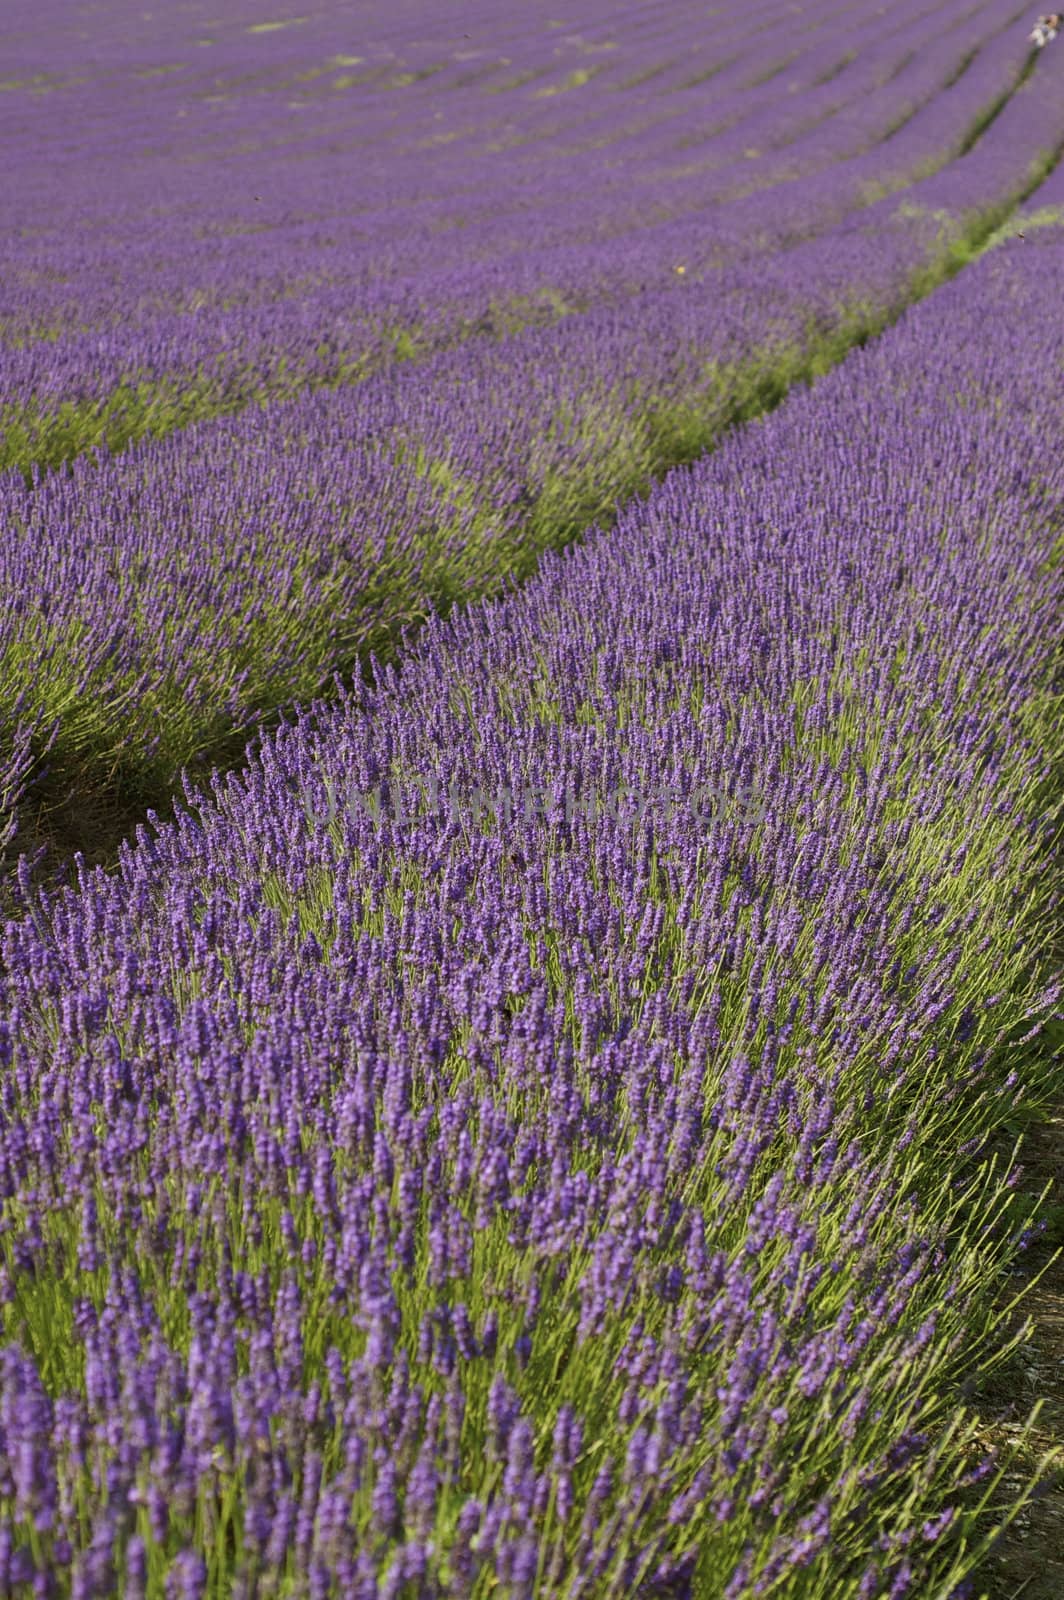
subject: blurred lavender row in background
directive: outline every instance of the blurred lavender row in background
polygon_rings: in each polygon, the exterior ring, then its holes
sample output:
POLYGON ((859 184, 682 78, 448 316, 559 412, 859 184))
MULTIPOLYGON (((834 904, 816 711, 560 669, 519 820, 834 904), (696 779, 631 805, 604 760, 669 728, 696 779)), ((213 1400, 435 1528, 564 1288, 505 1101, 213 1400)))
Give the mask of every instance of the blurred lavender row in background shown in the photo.
MULTIPOLYGON (((808 93, 814 127, 787 147, 800 175, 764 193, 718 202, 713 172, 690 175, 687 215, 654 221, 637 189, 679 136, 684 114, 670 110, 641 157, 638 133, 600 155, 623 163, 607 185, 593 183, 583 143, 548 95, 532 153, 541 205, 533 208, 508 152, 498 169, 510 198, 496 201, 449 142, 392 163, 392 152, 450 92, 445 74, 386 91, 375 72, 351 89, 369 126, 379 114, 393 212, 406 191, 415 212, 439 186, 453 219, 463 171, 482 221, 459 229, 460 244, 429 228, 422 256, 412 227, 410 263, 437 310, 448 249, 496 270, 523 227, 534 240, 542 214, 569 228, 569 265, 588 288, 588 309, 547 269, 534 282, 562 294, 558 325, 494 335, 467 330, 459 344, 346 385, 198 423, 112 457, 93 454, 26 484, 16 470, 0 478, 0 664, 14 713, 0 730, 6 776, 0 800, 9 853, 56 837, 91 850, 103 810, 161 805, 185 763, 233 762, 259 724, 394 648, 405 628, 527 576, 544 550, 560 547, 629 496, 873 332, 969 254, 1049 168, 1064 136, 1060 64, 1047 50, 1036 65, 1001 7, 984 6, 961 18, 891 12, 875 19, 851 63, 848 25, 831 11, 792 38, 795 60, 773 77, 776 110, 800 128, 808 93), (880 79, 899 126, 861 158, 828 160, 860 148, 859 117, 878 100, 861 88, 880 79), (919 62, 923 87, 911 103, 898 84, 919 62), (825 92, 854 97, 821 119, 825 92), (387 109, 410 90, 410 124, 387 109)), ((700 34, 687 12, 656 31, 630 17, 624 56, 659 64, 687 36, 690 56, 737 60, 688 92, 718 95, 737 114, 750 102, 754 126, 776 125, 752 77, 798 24, 772 12, 763 38, 729 22, 700 34)), ((8 95, 57 127, 100 93, 113 43, 102 35, 93 56, 35 101, 25 88, 8 95)), ((236 63, 274 38, 248 26, 229 42, 233 133, 253 107, 274 114, 277 90, 271 71, 303 70, 302 45, 252 86, 236 84, 236 63)), ((113 239, 127 279, 111 280, 120 338, 140 338, 136 296, 159 282, 119 245, 146 217, 132 199, 113 239)), ((316 170, 335 191, 345 170, 360 197, 373 188, 354 146, 322 147, 314 163, 293 134, 292 166, 310 203, 316 170)), ((562 82, 573 42, 528 14, 528 46, 547 76, 504 92, 529 96, 562 82)), ((623 96, 612 64, 562 97, 616 134, 623 96)), ((313 293, 271 233, 258 251, 321 335, 313 293)), ((62 239, 111 238, 105 197, 87 181, 62 239)), ((34 389, 20 361, 63 373, 60 344, 13 348, 3 364, 22 400, 34 389)), ((59 243, 26 223, 7 243, 32 278, 43 251, 61 276, 59 243)), ((180 174, 201 133, 127 159, 139 170, 180 174)), ((212 306, 240 360, 254 346, 232 262, 234 304, 212 306)), ((207 206, 200 163, 187 184, 217 222, 245 204, 228 174, 207 206)), ((132 122, 190 93, 178 73, 149 81, 151 101, 131 100, 132 122)), ((193 282, 175 201, 158 226, 181 282, 193 282)), ((455 87, 482 108, 469 139, 491 136, 500 101, 482 83, 455 87)), ((315 78, 306 90, 308 115, 328 119, 331 93, 315 78)), ((184 309, 180 345, 194 351, 198 312, 184 309)), ((363 222, 374 249, 387 234, 375 210, 363 222)), ((89 262, 71 257, 73 279, 83 295, 89 262)), ((108 368, 103 354, 86 359, 90 385, 108 368)), ((26 183, 18 201, 29 213, 44 200, 26 183)), ((101 126, 90 139, 115 136, 110 99, 101 126)), ((162 325, 152 288, 143 326, 162 325)), ((484 309, 479 287, 461 315, 484 309)), ((538 293, 531 278, 514 281, 524 296, 538 293)), ((225 161, 266 160, 249 149, 225 161)))

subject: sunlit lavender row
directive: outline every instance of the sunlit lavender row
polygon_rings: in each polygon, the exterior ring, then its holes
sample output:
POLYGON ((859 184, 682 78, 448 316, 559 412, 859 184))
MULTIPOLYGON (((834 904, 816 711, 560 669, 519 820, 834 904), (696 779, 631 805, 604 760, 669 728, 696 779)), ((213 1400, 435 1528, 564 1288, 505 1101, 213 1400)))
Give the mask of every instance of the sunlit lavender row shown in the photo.
MULTIPOLYGON (((867 19, 822 4, 799 23, 787 7, 750 22, 683 7, 652 28, 613 10, 589 29, 559 33, 533 12, 511 43, 498 17, 469 14, 461 32, 505 50, 500 82, 429 69, 437 55, 481 58, 465 41, 396 41, 367 73, 315 66, 326 46, 305 28, 222 37, 187 61, 150 63, 129 39, 97 41, 87 64, 82 40, 39 81, 29 69, 42 34, 32 31, 4 93, 22 177, 1 254, 0 327, 11 342, 0 369, 0 462, 62 459, 104 438, 120 441, 305 385, 350 381, 398 358, 426 354, 480 330, 534 323, 675 283, 679 266, 690 283, 736 261, 807 238, 950 160, 1022 73, 1029 51, 1011 2, 987 0, 961 15, 913 3, 867 19), (75 134, 80 182, 70 184, 70 135, 75 134)), ((181 8, 172 48, 184 57, 200 27, 194 13, 181 8)), ((347 25, 364 40, 368 22, 352 14, 347 25)), ((330 15, 326 27, 334 45, 344 26, 330 15)))
POLYGON ((1057 1000, 1040 969, 1043 900, 1031 892, 1047 846, 1051 644, 1061 604, 1064 462, 1042 444, 1061 427, 1059 325, 1041 315, 1064 240, 1043 227, 1037 252, 1009 239, 831 373, 543 569, 520 594, 432 623, 393 670, 268 738, 255 761, 123 852, 117 872, 32 901, 3 934, 0 1000, 3 1359, 0 1363, 0 1589, 16 1595, 471 1596, 938 1597, 963 1594, 1002 1494, 962 1399, 990 1353, 988 1297, 1008 1248, 1008 1176, 977 1163, 993 1129, 1042 1086, 1030 1035, 1057 1000))
POLYGON ((401 630, 454 603, 497 592, 674 462, 695 457, 729 424, 774 402, 792 382, 827 365, 964 259, 1050 166, 1064 137, 1060 63, 1049 58, 1011 94, 970 150, 939 172, 834 223, 825 233, 780 253, 662 288, 502 339, 483 337, 364 382, 189 427, 110 459, 82 458, 69 474, 0 477, 0 663, 15 713, 0 730, 6 771, 0 807, 8 849, 32 849, 41 831, 18 816, 61 815, 116 794, 124 804, 161 803, 184 763, 234 759, 259 720, 327 688, 334 674, 394 649, 401 630))
POLYGON ((293 284, 350 276, 352 265, 391 269, 409 278, 551 243, 585 245, 603 223, 624 234, 667 218, 661 185, 686 181, 687 211, 700 211, 717 196, 714 173, 739 164, 745 186, 758 187, 763 154, 820 134, 826 159, 855 154, 865 117, 877 135, 904 124, 949 82, 995 62, 1002 82, 1022 57, 1024 37, 1013 12, 983 3, 960 16, 912 4, 858 21, 837 6, 819 4, 807 19, 771 5, 755 21, 681 6, 650 20, 642 7, 615 10, 582 30, 552 28, 538 12, 482 5, 441 49, 496 70, 503 83, 454 83, 426 72, 416 35, 435 31, 421 9, 407 42, 392 5, 384 17, 335 8, 316 30, 294 28, 271 40, 248 35, 235 18, 202 56, 189 49, 198 31, 194 7, 152 19, 150 46, 138 45, 135 20, 120 11, 51 34, 45 75, 37 8, 29 8, 21 48, 7 12, 3 110, 32 177, 11 199, 11 217, 20 230, 7 239, 9 315, 25 335, 39 322, 123 323, 225 295, 254 298, 258 284, 291 296, 293 284), (106 198, 86 183, 75 190, 55 161, 59 141, 80 122, 74 160, 120 159, 123 179, 106 198), (312 64, 349 31, 357 34, 369 70, 337 96, 328 67, 311 79, 312 64), (527 76, 533 57, 556 90, 582 58, 594 68, 563 94, 543 94, 527 76), (392 90, 374 76, 407 65, 416 81, 392 90), (173 31, 172 52, 193 57, 166 72, 167 40, 160 30, 173 31), (301 109, 284 103, 293 91, 306 97, 301 109), (17 307, 20 279, 31 313, 17 307), (842 137, 830 125, 837 115, 849 129, 842 137))

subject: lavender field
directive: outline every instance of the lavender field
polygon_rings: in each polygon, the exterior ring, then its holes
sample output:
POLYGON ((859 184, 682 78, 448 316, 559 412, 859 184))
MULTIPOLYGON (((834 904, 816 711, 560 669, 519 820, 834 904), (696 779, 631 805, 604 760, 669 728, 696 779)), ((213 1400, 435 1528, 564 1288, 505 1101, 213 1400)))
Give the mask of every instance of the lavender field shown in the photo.
MULTIPOLYGON (((337 3, 288 17, 253 0, 7 4, 0 19, 0 127, 8 156, 0 269, 0 1597, 337 1599, 1011 1600, 1001 1534, 1054 1496, 1064 1449, 1039 1430, 1017 1376, 1031 1333, 1014 1310, 1019 1263, 1052 1241, 1060 1197, 1030 1201, 1016 1136, 1064 1102, 1060 949, 1060 624, 1064 603, 1064 40, 1036 52, 1014 3, 692 5, 337 3)), ((1026 1600, 1064 1594, 1064 1560, 1049 1539, 1026 1600)))

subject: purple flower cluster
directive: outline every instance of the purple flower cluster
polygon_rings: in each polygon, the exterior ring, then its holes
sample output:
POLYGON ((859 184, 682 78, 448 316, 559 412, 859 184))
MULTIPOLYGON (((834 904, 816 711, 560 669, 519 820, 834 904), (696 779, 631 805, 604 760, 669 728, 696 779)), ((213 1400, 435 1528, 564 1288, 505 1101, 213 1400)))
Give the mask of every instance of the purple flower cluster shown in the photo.
MULTIPOLYGON (((1046 695, 1064 571, 1053 559, 1064 501, 1064 462, 1040 447, 1060 416, 1058 331, 1042 317, 1046 263, 1014 241, 996 250, 826 377, 541 570, 522 592, 431 623, 398 664, 267 738, 249 766, 194 797, 173 825, 140 829, 113 874, 80 872, 78 887, 31 897, 0 943, 0 1591, 20 1593, 566 1597, 946 1594, 965 1577, 978 1465, 954 1388, 990 1267, 971 1242, 992 1229, 1000 1191, 968 1181, 964 1141, 995 1126, 1030 1085, 1015 1026, 1058 1003, 1039 973, 1028 885, 1045 843, 1046 695), (540 807, 504 828, 441 814, 328 813, 330 795, 410 775, 499 792, 755 792, 768 798, 761 818, 725 804, 697 831, 684 810, 540 807)), ((120 507, 115 463, 98 477, 120 507)))

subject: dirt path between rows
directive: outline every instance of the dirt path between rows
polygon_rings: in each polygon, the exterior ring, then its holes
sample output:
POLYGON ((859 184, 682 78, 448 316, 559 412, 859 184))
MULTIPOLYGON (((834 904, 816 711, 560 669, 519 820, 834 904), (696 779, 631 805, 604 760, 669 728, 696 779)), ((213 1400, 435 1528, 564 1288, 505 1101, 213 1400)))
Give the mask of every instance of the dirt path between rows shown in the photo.
MULTIPOLYGON (((1043 1401, 1037 1422, 1024 1446, 1022 1460, 1029 1476, 1048 1450, 1064 1447, 1064 1253, 1055 1254, 1064 1247, 1064 1111, 1062 1107, 1048 1120, 1032 1127, 1024 1137, 1020 1158, 1025 1170, 1020 1185, 1023 1194, 1036 1197, 1049 1182, 1053 1187, 1042 1208, 1048 1226, 1039 1240, 1019 1259, 1009 1281, 1007 1299, 1043 1273, 1025 1296, 1015 1318, 1018 1324, 1027 1316, 1033 1323, 1032 1338, 1011 1363, 1007 1375, 995 1384, 987 1416, 991 1436, 998 1446, 1008 1443, 1011 1435, 1019 1435, 1036 1402, 1043 1401)), ((978 1575, 978 1591, 993 1600, 1064 1600, 1064 1473, 1058 1473, 1035 1501, 1019 1513, 978 1575)), ((1017 1473, 1005 1484, 1015 1496, 1024 1480, 1017 1473)))

